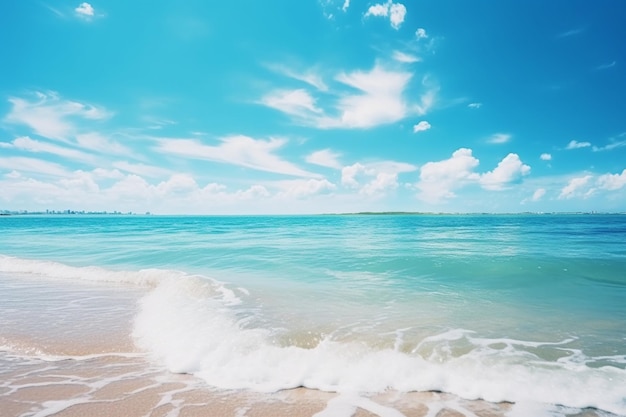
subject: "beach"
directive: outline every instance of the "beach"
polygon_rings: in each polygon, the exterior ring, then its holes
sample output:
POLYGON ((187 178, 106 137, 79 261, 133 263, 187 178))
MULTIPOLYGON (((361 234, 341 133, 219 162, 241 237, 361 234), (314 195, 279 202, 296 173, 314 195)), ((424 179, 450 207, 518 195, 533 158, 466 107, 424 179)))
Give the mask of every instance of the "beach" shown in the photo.
POLYGON ((381 416, 626 416, 625 284, 621 272, 626 264, 623 242, 626 220, 623 216, 508 216, 402 216, 134 217, 41 217, 3 218, 0 227, 5 238, 0 245, 0 407, 5 416, 135 415, 140 416, 381 416))

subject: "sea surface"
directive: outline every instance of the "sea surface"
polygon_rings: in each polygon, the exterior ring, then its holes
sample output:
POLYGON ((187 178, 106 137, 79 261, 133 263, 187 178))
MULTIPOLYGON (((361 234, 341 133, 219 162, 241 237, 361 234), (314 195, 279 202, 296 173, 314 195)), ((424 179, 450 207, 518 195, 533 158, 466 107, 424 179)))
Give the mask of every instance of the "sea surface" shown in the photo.
MULTIPOLYGON (((371 404, 375 395, 432 392, 465 400, 507 405, 501 414, 512 416, 626 415, 626 215, 395 215, 223 216, 18 215, 0 217, 0 406, 10 404, 20 416, 53 416, 76 405, 96 401, 89 391, 99 380, 91 374, 86 390, 23 400, 20 387, 36 388, 59 382, 49 378, 27 384, 21 381, 36 374, 59 364, 76 366, 106 357, 118 366, 138 358, 168 376, 191 375, 198 381, 194 387, 221 392, 277 393, 296 388, 339 394, 315 416, 351 416, 359 407, 381 417, 407 415, 394 407, 371 404)), ((480 415, 459 406, 451 410, 466 416, 480 415)), ((432 402, 424 415, 436 415, 432 402)))

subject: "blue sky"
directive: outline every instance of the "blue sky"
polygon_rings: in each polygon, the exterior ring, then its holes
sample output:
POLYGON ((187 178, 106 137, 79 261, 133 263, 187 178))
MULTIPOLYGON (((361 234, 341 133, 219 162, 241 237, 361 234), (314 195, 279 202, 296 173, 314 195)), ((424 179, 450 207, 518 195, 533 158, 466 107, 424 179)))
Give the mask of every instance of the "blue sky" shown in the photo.
POLYGON ((626 211, 626 2, 617 0, 435 1, 286 0, 207 2, 24 0, 0 2, 0 210, 96 210, 196 214, 311 213, 375 211, 496 212, 553 211, 626 211))

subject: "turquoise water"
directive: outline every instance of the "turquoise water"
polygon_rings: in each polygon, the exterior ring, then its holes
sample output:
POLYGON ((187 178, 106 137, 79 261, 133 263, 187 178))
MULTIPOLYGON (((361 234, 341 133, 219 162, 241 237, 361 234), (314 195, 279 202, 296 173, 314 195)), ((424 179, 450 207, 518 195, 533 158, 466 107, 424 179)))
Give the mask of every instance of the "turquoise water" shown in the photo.
POLYGON ((60 286, 71 287, 77 279, 147 287, 132 328, 135 343, 173 371, 195 373, 215 387, 269 391, 300 386, 333 391, 438 390, 469 398, 516 402, 531 401, 581 408, 592 407, 626 416, 626 215, 413 215, 267 216, 248 217, 78 216, 11 216, 0 218, 0 275, 7 281, 27 274, 57 279, 60 286))

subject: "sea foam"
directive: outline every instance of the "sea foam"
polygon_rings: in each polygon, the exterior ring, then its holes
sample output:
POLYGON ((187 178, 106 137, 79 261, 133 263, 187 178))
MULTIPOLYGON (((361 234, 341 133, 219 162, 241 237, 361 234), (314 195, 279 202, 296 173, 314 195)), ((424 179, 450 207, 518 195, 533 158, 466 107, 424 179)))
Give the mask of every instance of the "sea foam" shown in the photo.
POLYGON ((507 401, 528 404, 555 404, 579 408, 591 407, 622 415, 626 414, 626 370, 618 366, 623 360, 621 356, 603 358, 616 366, 591 367, 594 358, 581 358, 585 354, 568 346, 574 339, 545 342, 521 341, 506 338, 490 339, 479 337, 471 330, 454 329, 425 338, 412 352, 372 346, 365 341, 338 341, 329 335, 308 348, 287 344, 279 337, 282 329, 257 326, 254 309, 241 308, 248 301, 240 299, 247 294, 227 291, 222 283, 209 279, 192 278, 164 281, 142 299, 133 334, 138 344, 174 372, 190 373, 200 377, 214 387, 225 389, 247 389, 264 392, 301 387, 344 393, 398 391, 441 391, 455 394, 466 399, 483 399, 494 402, 507 401), (550 348, 563 352, 558 360, 547 360, 534 353, 538 348, 550 348), (425 344, 436 344, 428 350, 437 353, 425 357, 420 353, 425 344), (470 349, 454 349, 457 343, 469 345, 470 349))
MULTIPOLYGON (((310 349, 289 343, 280 335, 285 329, 273 326, 259 316, 263 306, 254 306, 254 293, 242 288, 233 288, 212 278, 171 270, 147 269, 136 271, 115 271, 97 267, 75 267, 54 262, 0 256, 0 272, 32 275, 61 280, 80 280, 147 287, 146 293, 140 300, 139 312, 135 318, 132 335, 137 345, 173 372, 194 374, 217 389, 246 389, 263 392, 302 387, 342 393, 349 397, 354 393, 371 393, 395 390, 403 392, 420 391, 439 391, 454 394, 466 399, 482 399, 493 402, 509 401, 519 404, 516 412, 543 404, 554 404, 581 409, 590 407, 626 416, 626 374, 623 355, 594 358, 571 346, 573 339, 540 342, 482 337, 470 329, 454 329, 432 334, 416 343, 413 349, 399 349, 399 343, 390 342, 390 347, 375 346, 364 340, 339 340, 330 334, 312 342, 310 349), (557 359, 548 359, 534 352, 544 347, 560 353, 557 359)), ((403 330, 399 328, 393 338, 401 337, 403 330)), ((298 329, 305 335, 308 329, 298 329)))

